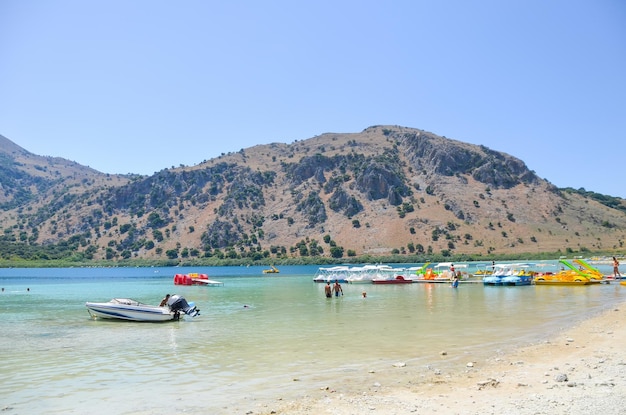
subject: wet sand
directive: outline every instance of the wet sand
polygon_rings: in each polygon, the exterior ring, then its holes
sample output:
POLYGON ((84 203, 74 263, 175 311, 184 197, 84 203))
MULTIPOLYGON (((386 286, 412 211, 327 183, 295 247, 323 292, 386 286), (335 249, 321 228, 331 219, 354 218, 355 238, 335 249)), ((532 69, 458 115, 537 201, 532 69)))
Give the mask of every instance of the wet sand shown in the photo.
MULTIPOLYGON (((410 363, 396 362, 387 371, 354 373, 341 377, 324 387, 307 391, 304 386, 300 396, 294 398, 278 397, 267 402, 256 402, 255 406, 241 412, 248 414, 283 414, 306 415, 329 414, 341 415, 380 414, 387 415, 414 414, 581 414, 596 413, 604 415, 626 414, 626 354, 622 353, 626 346, 626 302, 598 316, 593 316, 579 324, 562 332, 546 333, 545 341, 506 351, 497 357, 473 361, 470 355, 456 360, 449 370, 437 369, 435 365, 427 367, 412 367, 410 363)), ((454 359, 451 352, 439 351, 441 360, 454 359)))

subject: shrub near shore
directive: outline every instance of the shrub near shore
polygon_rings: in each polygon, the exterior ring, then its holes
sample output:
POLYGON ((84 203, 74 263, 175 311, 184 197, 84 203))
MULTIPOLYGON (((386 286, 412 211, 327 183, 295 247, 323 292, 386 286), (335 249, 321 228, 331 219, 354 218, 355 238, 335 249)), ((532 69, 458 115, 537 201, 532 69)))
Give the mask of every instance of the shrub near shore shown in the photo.
MULTIPOLYGON (((0 260, 0 268, 57 268, 80 267, 176 267, 227 266, 314 265, 362 264, 367 263, 406 264, 417 264, 429 262, 452 262, 461 263, 465 262, 520 261, 556 260, 564 255, 560 252, 552 252, 552 253, 508 255, 496 255, 489 257, 463 255, 447 256, 436 255, 428 257, 405 255, 379 256, 364 256, 345 258, 311 257, 296 257, 262 261, 253 261, 247 258, 239 259, 202 258, 171 260, 150 260, 146 259, 112 260, 94 260, 90 261, 69 259, 37 260, 0 260)), ((613 256, 623 257, 626 253, 606 252, 598 252, 585 257, 609 258, 613 256)))

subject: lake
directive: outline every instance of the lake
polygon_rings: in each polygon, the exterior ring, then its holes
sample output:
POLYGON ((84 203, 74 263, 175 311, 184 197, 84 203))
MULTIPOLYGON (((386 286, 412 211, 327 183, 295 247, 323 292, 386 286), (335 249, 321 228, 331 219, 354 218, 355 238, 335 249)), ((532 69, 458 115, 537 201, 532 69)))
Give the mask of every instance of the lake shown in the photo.
POLYGON ((587 317, 613 307, 626 299, 626 288, 614 283, 580 287, 529 286, 519 287, 486 287, 481 284, 461 284, 456 290, 447 284, 369 285, 343 283, 344 297, 326 299, 323 285, 312 281, 318 266, 281 266, 279 274, 262 274, 262 267, 127 268, 0 269, 0 327, 3 377, 0 383, 0 408, 11 414, 110 414, 193 414, 244 413, 259 400, 280 397, 288 398, 329 384, 338 378, 356 377, 368 372, 389 370, 397 361, 427 369, 464 365, 466 361, 496 356, 510 348, 541 341, 587 317), (132 298, 148 304, 157 304, 166 293, 177 293, 196 304, 203 314, 199 318, 161 323, 122 322, 92 319, 83 304, 87 301, 103 302, 115 297, 132 298), (225 283, 220 287, 173 286, 174 273, 200 272, 225 283))

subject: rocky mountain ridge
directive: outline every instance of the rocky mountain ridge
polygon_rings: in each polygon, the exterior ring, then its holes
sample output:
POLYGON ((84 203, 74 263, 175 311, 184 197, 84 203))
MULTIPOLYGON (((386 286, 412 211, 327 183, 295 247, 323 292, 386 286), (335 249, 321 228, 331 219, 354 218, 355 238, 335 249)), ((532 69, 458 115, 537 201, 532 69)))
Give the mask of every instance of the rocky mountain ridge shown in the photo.
POLYGON ((367 255, 465 255, 477 257, 508 253, 583 252, 622 250, 626 224, 624 200, 609 197, 611 203, 603 203, 578 191, 558 189, 528 169, 522 160, 504 153, 442 137, 418 129, 395 126, 373 126, 359 133, 343 134, 329 133, 289 144, 271 143, 230 153, 194 166, 163 170, 151 176, 120 176, 104 174, 71 162, 36 156, 0 136, 1 207, 0 222, 6 242, 34 247, 69 243, 75 258, 117 260, 135 258, 181 260, 196 258, 245 258, 263 260, 312 256, 342 258, 367 255))

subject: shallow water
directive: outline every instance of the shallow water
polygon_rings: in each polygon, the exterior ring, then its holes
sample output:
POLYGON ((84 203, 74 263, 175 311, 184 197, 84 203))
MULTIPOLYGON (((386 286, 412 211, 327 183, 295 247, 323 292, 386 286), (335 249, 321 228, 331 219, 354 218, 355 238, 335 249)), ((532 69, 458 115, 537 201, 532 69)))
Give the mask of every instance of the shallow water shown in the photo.
POLYGON ((0 285, 6 290, 0 294, 2 373, 0 384, 0 408, 11 408, 9 414, 56 413, 172 414, 238 413, 238 408, 250 407, 256 399, 291 395, 329 384, 339 377, 361 376, 369 371, 387 370, 395 361, 424 367, 456 365, 497 354, 509 348, 544 339, 582 319, 612 307, 626 298, 626 288, 617 284, 576 287, 529 286, 525 287, 485 287, 481 284, 462 284, 455 290, 447 284, 374 285, 344 284, 344 297, 325 299, 322 285, 312 282, 317 266, 280 267, 281 274, 263 275, 261 267, 169 268, 0 269, 0 285), (121 322, 91 319, 84 305, 85 301, 106 301, 114 297, 131 298, 154 305, 167 293, 175 292, 194 302, 203 312, 197 319, 162 323, 121 322), (174 273, 201 272, 225 283, 222 287, 174 286, 172 280, 174 273), (448 351, 448 357, 442 362, 440 351, 448 351))

